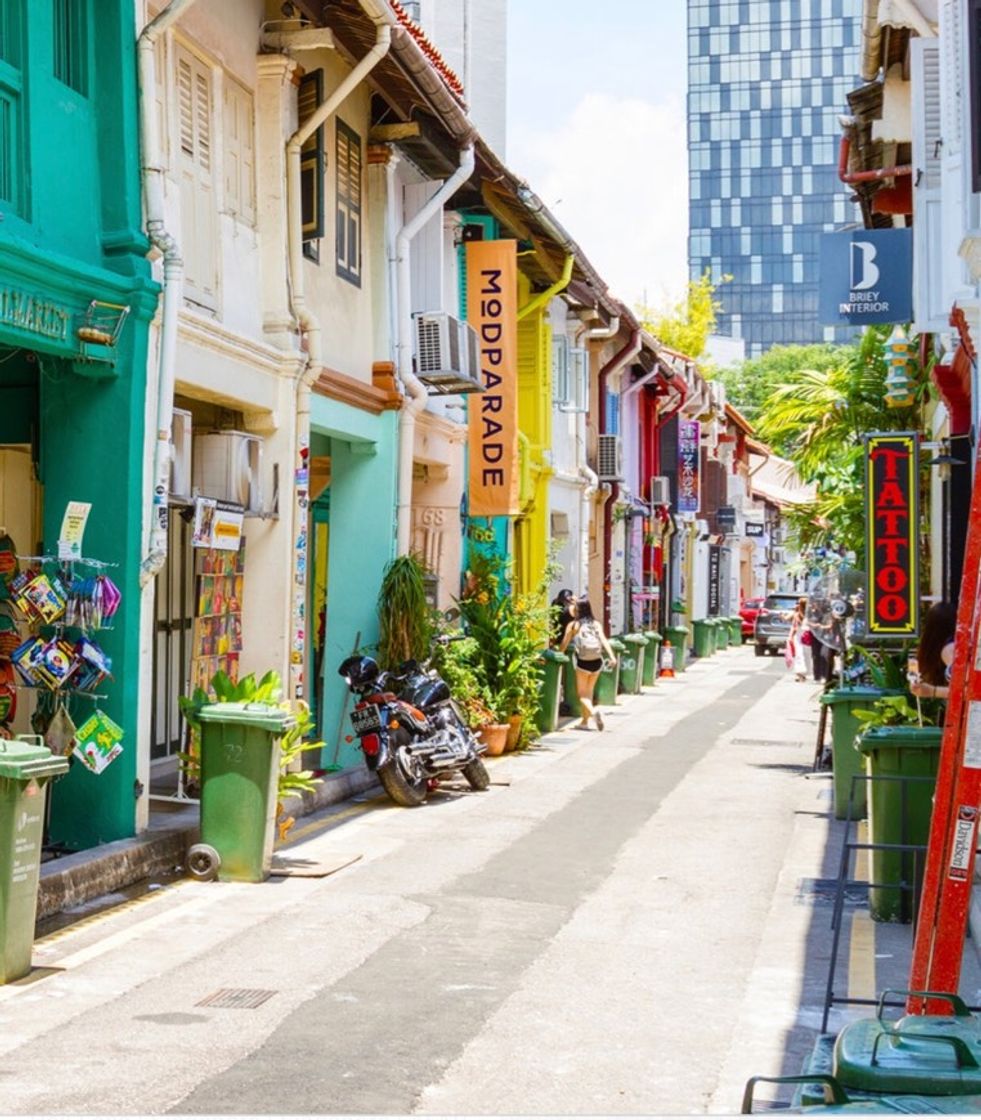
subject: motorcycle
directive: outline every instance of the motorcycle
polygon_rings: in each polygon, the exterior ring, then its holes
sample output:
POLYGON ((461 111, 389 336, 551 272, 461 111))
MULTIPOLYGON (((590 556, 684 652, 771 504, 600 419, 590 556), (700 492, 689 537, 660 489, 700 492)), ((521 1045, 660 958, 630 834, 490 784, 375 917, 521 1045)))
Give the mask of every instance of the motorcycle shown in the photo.
MULTIPOLYGON (((344 660, 338 670, 357 700, 349 718, 369 769, 376 773, 387 794, 398 805, 409 807, 419 806, 444 775, 458 770, 475 791, 487 790, 490 777, 480 756, 485 750, 470 730, 446 683, 431 666, 431 657, 424 662, 408 661, 395 672, 383 672, 372 657, 353 655, 344 660)), ((457 639, 441 636, 436 643, 444 644, 457 639)))

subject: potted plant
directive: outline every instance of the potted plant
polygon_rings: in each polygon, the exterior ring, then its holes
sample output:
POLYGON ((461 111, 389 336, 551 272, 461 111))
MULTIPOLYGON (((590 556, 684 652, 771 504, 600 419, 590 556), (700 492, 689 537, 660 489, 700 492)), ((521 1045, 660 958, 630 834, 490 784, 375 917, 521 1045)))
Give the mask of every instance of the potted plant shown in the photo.
POLYGON ((386 567, 379 592, 377 605, 380 630, 378 646, 378 662, 383 669, 394 669, 409 659, 422 660, 428 656, 432 629, 431 612, 425 590, 425 569, 418 558, 410 555, 396 558, 386 567))

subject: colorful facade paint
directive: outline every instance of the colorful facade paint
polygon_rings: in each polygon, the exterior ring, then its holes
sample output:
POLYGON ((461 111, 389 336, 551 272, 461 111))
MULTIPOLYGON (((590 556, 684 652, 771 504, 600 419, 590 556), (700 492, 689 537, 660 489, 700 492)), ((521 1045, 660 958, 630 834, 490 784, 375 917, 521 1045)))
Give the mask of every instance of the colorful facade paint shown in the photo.
MULTIPOLYGON (((76 851, 135 833, 140 649, 140 566, 142 543, 142 479, 148 326, 158 299, 145 257, 148 245, 141 232, 133 4, 112 0, 99 5, 97 24, 84 5, 76 36, 69 44, 56 38, 51 5, 4 0, 3 66, 17 76, 17 95, 7 104, 22 143, 6 152, 0 247, 3 296, 0 300, 0 345, 11 369, 19 364, 30 393, 0 382, 5 439, 23 443, 15 428, 36 424, 33 458, 44 501, 38 541, 14 541, 20 553, 54 553, 65 508, 72 500, 92 503, 84 538, 84 556, 107 562, 123 597, 111 631, 99 631, 99 643, 112 659, 112 679, 100 686, 99 707, 123 730, 122 753, 98 775, 77 764, 53 786, 49 840, 76 851), (93 301, 129 308, 114 346, 87 346, 77 337, 93 301), (71 167, 72 190, 66 190, 65 168, 71 167)), ((79 695, 66 697, 75 724, 92 715, 94 702, 79 695)), ((21 694, 25 708, 35 699, 26 689, 21 694)))

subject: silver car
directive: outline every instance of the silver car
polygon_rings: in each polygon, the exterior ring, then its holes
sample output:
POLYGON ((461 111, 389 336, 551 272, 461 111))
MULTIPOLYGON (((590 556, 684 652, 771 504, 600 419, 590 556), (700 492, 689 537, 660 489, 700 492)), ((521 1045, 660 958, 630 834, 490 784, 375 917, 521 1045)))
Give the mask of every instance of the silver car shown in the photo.
POLYGON ((774 593, 766 597, 754 623, 755 656, 762 656, 782 652, 789 637, 792 616, 800 596, 793 593, 774 593))

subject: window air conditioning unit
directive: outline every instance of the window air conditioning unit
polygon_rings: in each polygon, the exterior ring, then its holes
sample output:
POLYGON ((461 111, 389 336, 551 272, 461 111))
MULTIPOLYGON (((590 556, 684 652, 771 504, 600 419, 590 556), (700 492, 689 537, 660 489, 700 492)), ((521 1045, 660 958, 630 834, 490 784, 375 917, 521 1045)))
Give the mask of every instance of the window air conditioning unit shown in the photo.
POLYGON ((650 504, 664 506, 670 505, 670 483, 668 478, 664 476, 656 476, 651 478, 650 495, 650 504))
POLYGON ((599 481, 621 481, 623 477, 621 461, 621 439, 619 435, 609 434, 600 434, 597 438, 597 466, 596 473, 599 481))
POLYGON ((483 386, 480 377, 480 355, 477 335, 471 326, 442 311, 415 313, 415 371, 419 378, 434 391, 439 393, 482 392, 483 386))
POLYGON ((192 414, 188 411, 174 408, 172 424, 170 479, 169 492, 171 497, 190 500, 192 492, 192 414))
POLYGON ((262 437, 236 431, 197 433, 193 438, 193 484, 195 494, 241 505, 247 513, 258 514, 262 509, 261 481, 262 437))

